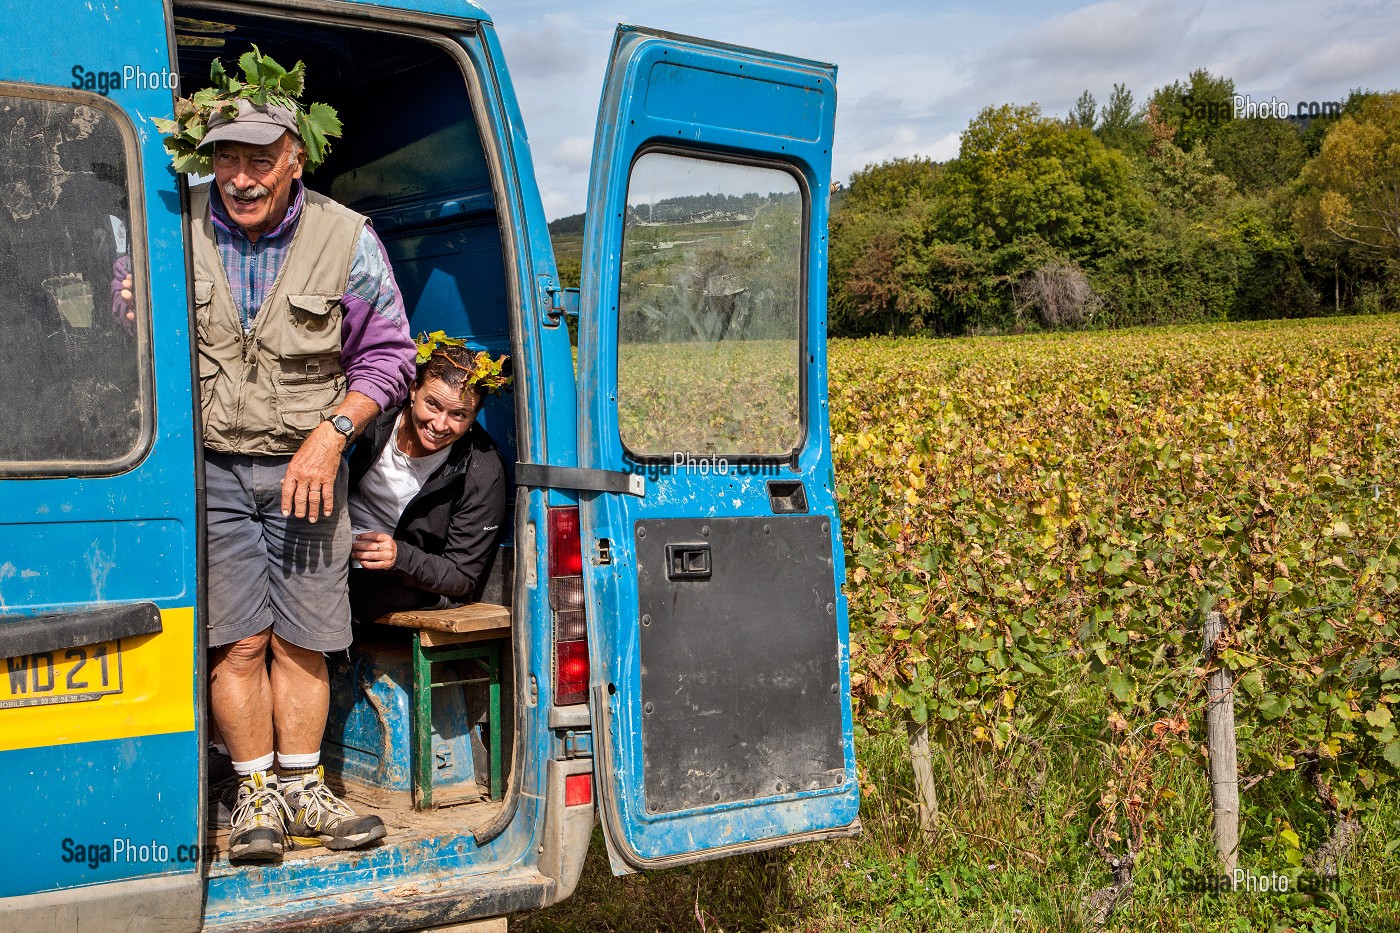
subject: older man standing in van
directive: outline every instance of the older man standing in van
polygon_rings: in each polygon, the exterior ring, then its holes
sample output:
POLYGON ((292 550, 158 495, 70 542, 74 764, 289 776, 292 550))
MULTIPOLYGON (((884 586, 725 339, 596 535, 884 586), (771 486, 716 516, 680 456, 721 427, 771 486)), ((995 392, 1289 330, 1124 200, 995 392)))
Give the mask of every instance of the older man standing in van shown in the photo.
POLYGON ((382 245, 363 217, 301 185, 308 157, 296 111, 243 98, 213 110, 198 150, 212 153, 214 183, 191 190, 191 226, 205 455, 211 710, 239 778, 232 810, 229 856, 232 861, 277 861, 288 845, 352 849, 385 837, 383 822, 376 816, 358 816, 326 786, 318 758, 328 713, 329 683, 324 653, 346 649, 351 642, 347 581, 350 535, 343 454, 348 443, 383 410, 401 403, 412 375, 415 350, 398 290, 382 245))

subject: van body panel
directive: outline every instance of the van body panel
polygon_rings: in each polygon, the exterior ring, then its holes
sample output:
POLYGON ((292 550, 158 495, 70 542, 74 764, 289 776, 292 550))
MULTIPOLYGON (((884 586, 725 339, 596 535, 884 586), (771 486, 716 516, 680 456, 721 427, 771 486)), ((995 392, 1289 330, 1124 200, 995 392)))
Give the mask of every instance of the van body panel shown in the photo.
POLYGON ((144 878, 0 899, 0 929, 39 933, 179 933, 199 928, 203 879, 197 874, 187 874, 144 878))
POLYGON ((45 801, 12 815, 7 824, 24 857, 11 860, 0 880, 0 900, 47 889, 69 889, 162 875, 198 874, 201 835, 187 816, 199 803, 196 781, 173 781, 159 768, 134 767, 128 774, 113 768, 111 762, 159 762, 189 757, 195 743, 186 731, 66 745, 30 748, 3 753, 0 789, 7 800, 45 801))
POLYGON ((34 653, 9 658, 5 675, 16 703, 40 695, 35 689, 50 679, 48 658, 66 660, 71 650, 74 658, 65 666, 55 665, 53 679, 87 684, 85 695, 94 695, 96 699, 4 708, 7 729, 0 737, 0 750, 32 749, 173 733, 192 733, 195 727, 195 686, 193 677, 166 686, 170 670, 187 666, 195 647, 194 610, 183 608, 160 612, 161 631, 152 634, 102 641, 95 645, 85 638, 76 648, 34 653), (121 649, 97 657, 97 649, 104 644, 119 644, 121 649), (29 682, 23 692, 14 690, 16 680, 29 682), (87 656, 81 666, 76 665, 82 654, 87 656), (30 662, 16 670, 15 662, 30 662))
POLYGON ((97 929, 121 916, 163 919, 163 929, 196 929, 201 905, 201 838, 202 619, 198 608, 196 449, 184 240, 180 201, 161 141, 146 119, 171 110, 170 9, 159 0, 134 0, 116 5, 60 0, 6 5, 8 52, 0 63, 0 137, 8 180, 0 205, 0 275, 11 298, 0 313, 0 373, 15 418, 0 417, 0 629, 40 614, 93 618, 92 633, 65 638, 73 647, 6 659, 0 717, 0 814, 13 837, 0 855, 3 922, 21 929, 70 917, 79 928, 97 929), (160 613, 159 632, 104 641, 101 608, 152 603, 160 613), (136 291, 130 325, 115 318, 111 298, 115 262, 128 259, 136 291), (83 908, 53 913, 53 903, 69 897, 83 908), (121 911, 105 911, 109 891, 121 898, 121 911), (30 901, 15 896, 59 891, 30 901))
POLYGON ((842 552, 832 487, 825 381, 825 230, 835 102, 834 67, 630 27, 619 27, 603 94, 589 191, 580 328, 580 465, 646 477, 645 496, 587 492, 581 504, 602 820, 616 871, 672 864, 854 830, 858 804, 849 695, 849 657, 842 552))
POLYGON ((1 0, 15 51, 0 67, 0 149, 19 184, 0 190, 0 279, 19 297, 0 313, 0 388, 35 403, 0 413, 0 649, 0 808, 16 837, 0 856, 0 926, 30 929, 413 930, 538 908, 575 890, 600 801, 610 850, 624 869, 669 864, 851 832, 856 806, 842 556, 832 497, 825 403, 824 248, 835 69, 790 58, 622 28, 600 116, 577 363, 527 135, 494 26, 469 0, 127 0, 121 4, 1 0), (413 814, 412 828, 366 851, 297 853, 278 864, 234 866, 205 849, 203 527, 187 250, 187 195, 149 118, 170 116, 173 99, 202 87, 213 56, 231 60, 252 42, 288 66, 302 56, 348 127, 310 186, 369 216, 391 259, 414 334, 441 330, 513 360, 512 392, 490 398, 479 419, 500 445, 512 481, 516 463, 645 473, 645 499, 542 486, 518 486, 491 598, 512 610, 505 747, 510 763, 504 801, 413 814), (686 217, 718 244, 689 320, 709 359, 737 346, 731 370, 746 379, 756 447, 726 447, 733 423, 690 451, 708 460, 725 453, 752 469, 726 475, 668 464, 637 415, 636 362, 666 363, 678 317, 641 340, 618 341, 617 296, 659 284, 618 282, 630 230, 643 230, 656 257, 669 257, 658 205, 693 192, 666 189, 675 166, 726 179, 719 207, 686 217), (593 703, 555 706, 549 509, 581 505, 593 703), (127 326, 109 303, 125 257, 135 281, 134 323, 127 326), (648 216, 629 215, 627 184, 645 174, 657 189, 648 216), (700 679, 683 702, 667 707, 658 694, 700 679), (661 704, 666 728, 648 727, 644 704, 661 704), (738 733, 704 728, 717 715, 738 733), (709 709, 736 690, 738 705, 709 709))
POLYGON ((498 916, 541 908, 551 901, 552 880, 530 868, 510 867, 501 870, 466 876, 425 877, 388 888, 379 887, 332 895, 314 887, 304 891, 305 897, 253 915, 227 919, 207 918, 204 930, 225 933, 261 933, 304 930, 331 933, 391 933, 395 931, 419 931, 477 918, 498 916))

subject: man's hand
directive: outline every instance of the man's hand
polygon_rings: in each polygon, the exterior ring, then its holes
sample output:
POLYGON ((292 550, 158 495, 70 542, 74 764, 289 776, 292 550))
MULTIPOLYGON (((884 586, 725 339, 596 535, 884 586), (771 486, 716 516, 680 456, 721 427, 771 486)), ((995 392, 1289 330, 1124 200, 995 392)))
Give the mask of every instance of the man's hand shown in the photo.
MULTIPOLYGON (((308 435, 288 465, 282 484, 281 510, 284 516, 290 515, 316 522, 319 515, 330 516, 334 508, 334 490, 336 477, 348 440, 327 421, 320 424, 308 435)), ((381 411, 376 402, 359 392, 349 392, 334 414, 349 416, 357 434, 381 411)))
POLYGON ((282 493, 281 508, 284 516, 294 513, 297 518, 308 518, 311 523, 315 523, 319 512, 327 516, 331 515, 334 507, 334 489, 336 477, 347 439, 328 422, 324 422, 315 428, 303 442, 289 464, 281 485, 282 493))

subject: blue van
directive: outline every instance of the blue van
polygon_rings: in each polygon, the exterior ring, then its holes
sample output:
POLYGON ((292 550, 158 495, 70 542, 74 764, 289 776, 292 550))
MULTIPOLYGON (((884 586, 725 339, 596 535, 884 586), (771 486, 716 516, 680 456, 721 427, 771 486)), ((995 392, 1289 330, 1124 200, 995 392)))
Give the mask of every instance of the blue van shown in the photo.
POLYGON ((556 903, 574 890, 596 821, 617 874, 858 832, 843 559, 829 443, 825 340, 826 231, 835 99, 832 66, 626 26, 618 28, 598 118, 579 291, 561 287, 521 117, 490 17, 468 0, 0 0, 7 41, 0 63, 0 624, 0 930, 418 930, 487 920, 556 903), (335 662, 335 700, 325 748, 329 781, 389 824, 388 839, 366 851, 304 850, 275 865, 230 865, 207 821, 202 481, 189 260, 189 196, 149 118, 170 116, 174 97, 200 88, 215 56, 231 63, 254 43, 280 62, 306 61, 309 98, 335 105, 348 129, 309 185, 371 218, 391 257, 415 333, 442 330, 514 360, 514 391, 492 399, 482 419, 512 464, 513 518, 474 634, 429 620, 376 628, 335 662), (136 272, 135 321, 112 315, 110 288, 124 261, 136 272))

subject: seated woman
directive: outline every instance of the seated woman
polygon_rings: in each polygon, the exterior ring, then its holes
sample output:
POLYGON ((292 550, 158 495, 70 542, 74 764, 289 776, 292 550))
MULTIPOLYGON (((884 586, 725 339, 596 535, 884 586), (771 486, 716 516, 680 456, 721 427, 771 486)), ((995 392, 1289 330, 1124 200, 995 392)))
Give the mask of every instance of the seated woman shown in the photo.
POLYGON ((349 509, 354 535, 349 585, 352 610, 356 620, 367 622, 393 611, 444 607, 466 603, 476 597, 493 563, 506 515, 506 473, 494 440, 474 421, 487 395, 500 390, 509 380, 501 371, 507 357, 494 360, 436 332, 419 346, 417 375, 405 405, 374 420, 349 455, 349 509))

